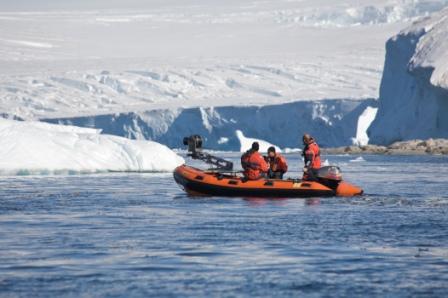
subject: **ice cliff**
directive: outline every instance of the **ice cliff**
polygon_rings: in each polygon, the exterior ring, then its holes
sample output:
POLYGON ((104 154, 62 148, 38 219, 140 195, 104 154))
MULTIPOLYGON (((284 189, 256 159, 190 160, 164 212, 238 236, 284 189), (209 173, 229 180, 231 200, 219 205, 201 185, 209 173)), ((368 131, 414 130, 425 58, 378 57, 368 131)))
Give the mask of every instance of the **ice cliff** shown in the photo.
POLYGON ((442 138, 448 138, 448 9, 444 9, 415 23, 386 42, 386 57, 383 75, 380 88, 379 107, 377 115, 368 131, 370 143, 387 145, 396 141, 415 139, 442 138))
POLYGON ((247 137, 265 140, 282 148, 296 148, 301 145, 301 135, 306 132, 311 133, 319 142, 323 146, 340 146, 352 144, 352 138, 359 134, 359 118, 368 108, 376 105, 376 100, 336 100, 302 101, 290 103, 259 106, 236 106, 187 108, 152 110, 144 112, 121 113, 70 118, 42 119, 47 122, 72 125, 102 129, 104 133, 122 136, 133 139, 147 139, 156 141, 173 148, 182 147, 182 137, 194 134, 199 134, 206 138, 206 145, 209 149, 242 151, 241 133, 247 137))

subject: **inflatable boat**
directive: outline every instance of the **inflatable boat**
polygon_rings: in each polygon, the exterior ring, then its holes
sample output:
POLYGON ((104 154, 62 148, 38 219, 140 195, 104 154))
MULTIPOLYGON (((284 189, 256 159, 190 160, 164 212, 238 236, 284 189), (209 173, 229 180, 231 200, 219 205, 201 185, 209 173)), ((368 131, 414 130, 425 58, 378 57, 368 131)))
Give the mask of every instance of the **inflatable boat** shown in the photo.
MULTIPOLYGON (((174 172, 174 179, 186 192, 192 195, 222 196, 237 197, 276 197, 280 198, 293 197, 301 198, 308 197, 356 196, 363 193, 362 189, 343 181, 332 180, 327 178, 327 181, 304 181, 292 179, 281 180, 275 179, 246 180, 237 173, 223 173, 210 170, 210 171, 198 169, 187 165, 183 165, 176 168, 174 172)), ((329 170, 334 171, 334 167, 324 167, 324 171, 329 170)))
POLYGON ((364 194, 362 189, 344 181, 343 181, 340 169, 335 166, 331 166, 323 167, 316 172, 315 177, 312 181, 304 181, 297 179, 270 179, 262 178, 258 180, 248 180, 239 172, 233 171, 233 163, 223 159, 206 153, 201 150, 202 140, 197 134, 184 139, 184 145, 188 146, 189 156, 194 159, 198 159, 215 166, 215 168, 205 170, 186 165, 182 165, 176 168, 173 173, 174 179, 187 193, 193 195, 216 196, 239 197, 257 197, 288 198, 295 197, 299 198, 312 197, 355 196, 364 194))

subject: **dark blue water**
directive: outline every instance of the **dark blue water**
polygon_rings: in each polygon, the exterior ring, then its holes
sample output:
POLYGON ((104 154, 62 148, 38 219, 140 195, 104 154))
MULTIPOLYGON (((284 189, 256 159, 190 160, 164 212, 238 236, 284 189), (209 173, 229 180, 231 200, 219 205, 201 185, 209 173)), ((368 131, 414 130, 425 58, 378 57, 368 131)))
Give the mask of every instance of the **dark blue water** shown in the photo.
POLYGON ((437 156, 410 157, 378 156, 364 156, 365 161, 351 162, 353 156, 329 156, 329 161, 342 167, 346 179, 365 188, 367 195, 359 198, 297 199, 278 200, 210 198, 192 198, 185 195, 174 183, 170 174, 101 174, 95 175, 0 178, 0 297, 99 296, 143 296, 225 296, 283 296, 308 297, 399 296, 446 297, 448 293, 448 158, 437 156))

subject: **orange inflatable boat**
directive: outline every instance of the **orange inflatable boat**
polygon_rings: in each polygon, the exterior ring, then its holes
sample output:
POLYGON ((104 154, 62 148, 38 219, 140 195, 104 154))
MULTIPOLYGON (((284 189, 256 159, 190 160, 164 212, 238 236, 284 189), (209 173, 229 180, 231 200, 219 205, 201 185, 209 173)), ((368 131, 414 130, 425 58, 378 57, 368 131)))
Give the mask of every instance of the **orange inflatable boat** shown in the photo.
POLYGON ((176 168, 174 172, 174 180, 188 193, 194 195, 223 196, 236 197, 275 197, 279 198, 292 197, 296 197, 300 198, 307 197, 355 196, 363 193, 362 189, 341 180, 335 180, 323 178, 318 181, 303 181, 290 179, 286 180, 270 179, 246 180, 234 172, 229 174, 212 171, 206 171, 185 165, 176 168))
POLYGON ((200 160, 215 167, 215 169, 203 170, 186 165, 182 165, 176 168, 173 174, 175 180, 187 193, 195 195, 220 196, 241 197, 273 197, 277 198, 296 197, 318 197, 341 196, 354 196, 363 194, 363 190, 342 180, 342 176, 339 168, 335 166, 331 166, 323 167, 315 172, 315 179, 312 181, 304 181, 293 179, 280 180, 278 179, 270 179, 248 180, 243 177, 242 173, 233 171, 233 163, 224 159, 209 154, 202 151, 202 138, 198 135, 194 135, 184 138, 183 144, 188 146, 188 156, 194 159, 200 160))

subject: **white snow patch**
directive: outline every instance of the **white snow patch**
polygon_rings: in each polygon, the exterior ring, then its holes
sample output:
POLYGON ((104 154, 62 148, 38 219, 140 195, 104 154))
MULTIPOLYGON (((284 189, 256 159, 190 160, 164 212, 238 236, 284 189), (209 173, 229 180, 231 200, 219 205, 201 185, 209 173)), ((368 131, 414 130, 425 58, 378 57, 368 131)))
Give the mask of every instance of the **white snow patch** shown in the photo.
POLYGON ((284 153, 297 153, 302 151, 302 149, 298 148, 287 148, 289 147, 283 149, 284 153))
POLYGON ((21 40, 2 40, 5 42, 20 45, 37 48, 53 48, 53 45, 49 43, 40 42, 21 40))
POLYGON ((277 152, 281 152, 281 150, 279 147, 272 144, 266 141, 258 139, 245 137, 242 131, 237 129, 236 134, 236 135, 239 140, 241 145, 240 150, 240 152, 244 152, 251 148, 253 142, 258 142, 260 146, 259 151, 262 152, 267 152, 268 148, 272 146, 274 146, 275 147, 277 152))
POLYGON ((0 174, 7 175, 34 174, 83 173, 110 171, 138 171, 169 172, 185 161, 165 146, 155 142, 130 140, 125 138, 108 135, 101 135, 100 130, 50 124, 38 122, 28 122, 0 119, 0 138, 2 142, 0 149, 0 174))
POLYGON ((95 19, 97 22, 112 23, 124 23, 131 22, 131 19, 127 18, 112 18, 104 17, 100 17, 95 19))
POLYGON ((367 134, 367 131, 371 124, 375 118, 378 110, 378 108, 376 108, 368 106, 360 116, 359 115, 357 127, 356 137, 352 139, 352 141, 354 145, 363 146, 367 145, 369 141, 369 138, 367 134))
POLYGON ((229 139, 230 138, 225 137, 221 137, 220 139, 219 137, 218 144, 224 144, 228 143, 229 139))
POLYGON ((410 21, 414 20, 419 17, 428 15, 441 9, 447 5, 448 1, 444 0, 416 0, 364 1, 368 2, 364 6, 361 1, 351 2, 352 1, 334 1, 326 7, 312 8, 312 7, 305 10, 299 9, 293 9, 277 11, 276 22, 283 24, 295 24, 304 26, 323 27, 344 27, 368 25, 389 24, 410 21))
POLYGON ((365 162, 366 160, 361 156, 354 159, 348 161, 350 162, 365 162))

